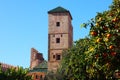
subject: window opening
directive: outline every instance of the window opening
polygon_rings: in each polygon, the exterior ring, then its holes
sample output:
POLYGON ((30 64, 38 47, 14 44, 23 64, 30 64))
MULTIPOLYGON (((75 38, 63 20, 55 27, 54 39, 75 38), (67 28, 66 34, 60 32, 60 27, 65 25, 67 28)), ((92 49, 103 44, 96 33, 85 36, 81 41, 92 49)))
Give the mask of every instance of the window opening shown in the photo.
POLYGON ((63 36, 61 33, 61 38, 63 36))
POLYGON ((36 75, 36 79, 38 79, 38 75, 36 75))
POLYGON ((61 56, 57 54, 56 56, 56 60, 60 60, 61 56))
POLYGON ((60 26, 60 22, 56 22, 56 26, 59 27, 60 26))
POLYGON ((55 55, 53 55, 53 60, 55 57, 55 55))
POLYGON ((60 38, 56 38, 56 43, 60 43, 60 38))

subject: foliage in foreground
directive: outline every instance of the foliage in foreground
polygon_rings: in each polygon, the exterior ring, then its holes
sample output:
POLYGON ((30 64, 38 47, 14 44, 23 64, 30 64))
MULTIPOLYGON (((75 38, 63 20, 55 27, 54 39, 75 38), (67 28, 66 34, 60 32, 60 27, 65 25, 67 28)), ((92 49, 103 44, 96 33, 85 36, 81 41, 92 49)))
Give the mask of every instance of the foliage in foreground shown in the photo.
POLYGON ((26 76, 28 72, 28 69, 24 69, 21 67, 14 68, 10 68, 4 71, 3 72, 1 65, 0 68, 0 80, 31 80, 31 77, 30 76, 26 76))
POLYGON ((110 6, 110 10, 106 11, 105 11, 102 13, 98 13, 93 20, 92 18, 91 21, 87 23, 84 24, 84 27, 89 26, 90 26, 89 38, 81 39, 77 41, 76 42, 71 49, 68 50, 63 53, 63 59, 60 71, 59 73, 63 76, 65 80, 114 80, 115 78, 114 74, 116 73, 114 72, 120 71, 120 0, 113 0, 113 4, 110 6))
POLYGON ((61 75, 57 72, 56 73, 52 72, 48 72, 45 77, 44 80, 63 80, 63 76, 61 75))
MULTIPOLYGON (((86 39, 81 39, 75 42, 75 43, 72 48, 68 50, 63 52, 63 59, 61 65, 61 67, 59 71, 60 74, 63 75, 63 79, 66 80, 88 80, 89 78, 88 74, 86 70, 86 66, 87 67, 89 63, 88 64, 86 56, 87 57, 91 58, 93 56, 91 55, 87 55, 84 53, 90 49, 89 46, 91 43, 89 39, 90 38, 84 38, 86 39)), ((89 61, 92 62, 92 60, 89 61)))

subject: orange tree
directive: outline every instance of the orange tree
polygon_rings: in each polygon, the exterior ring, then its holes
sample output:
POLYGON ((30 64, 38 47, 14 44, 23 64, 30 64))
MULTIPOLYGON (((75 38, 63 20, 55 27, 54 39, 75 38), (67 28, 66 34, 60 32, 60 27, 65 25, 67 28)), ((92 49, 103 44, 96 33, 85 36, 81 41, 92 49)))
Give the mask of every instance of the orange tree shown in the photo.
POLYGON ((84 23, 84 27, 90 26, 90 32, 88 41, 86 41, 86 39, 79 40, 72 48, 67 51, 63 53, 63 59, 61 67, 61 72, 65 77, 65 79, 74 80, 95 80, 113 80, 115 76, 114 75, 116 71, 120 71, 120 0, 113 0, 113 2, 111 6, 110 5, 110 9, 101 13, 98 13, 95 18, 94 18, 90 21, 88 23, 84 23))
MULTIPOLYGON (((119 44, 120 40, 120 0, 114 0, 112 6, 111 4, 110 9, 111 10, 105 11, 102 13, 98 13, 94 20, 93 20, 89 23, 87 24, 91 26, 90 31, 90 38, 93 43, 90 47, 94 49, 90 52, 89 53, 89 49, 88 52, 86 54, 90 55, 90 53, 93 57, 92 58, 93 61, 90 63, 89 67, 86 68, 88 69, 86 69, 89 74, 90 77, 96 77, 100 78, 101 76, 101 74, 104 78, 105 79, 109 79, 109 80, 113 78, 115 73, 115 71, 119 71, 120 69, 120 42, 119 44)), ((88 60, 89 62, 89 57, 88 60)))
POLYGON ((60 69, 57 71, 62 75, 63 79, 64 80, 87 80, 89 79, 88 75, 86 71, 87 62, 85 58, 86 56, 86 54, 84 54, 88 49, 90 44, 92 43, 90 42, 89 38, 84 38, 86 39, 81 39, 77 41, 73 44, 73 47, 63 52, 63 56, 60 69))

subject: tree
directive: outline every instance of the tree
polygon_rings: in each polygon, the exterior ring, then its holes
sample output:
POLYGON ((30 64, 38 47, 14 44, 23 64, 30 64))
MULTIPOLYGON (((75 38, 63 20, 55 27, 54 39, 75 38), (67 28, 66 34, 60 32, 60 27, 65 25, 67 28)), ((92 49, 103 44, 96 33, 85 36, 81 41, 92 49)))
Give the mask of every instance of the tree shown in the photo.
POLYGON ((59 71, 57 71, 61 74, 59 75, 63 75, 64 79, 67 80, 88 80, 88 78, 87 73, 85 67, 86 69, 86 64, 87 64, 86 60, 85 56, 86 57, 85 51, 88 51, 89 47, 89 46, 91 43, 89 39, 90 38, 84 38, 86 39, 81 39, 75 42, 72 48, 68 49, 68 50, 63 52, 63 58, 61 63, 61 67, 59 71))
POLYGON ((4 71, 3 72, 1 65, 0 68, 0 80, 31 80, 31 78, 32 77, 28 76, 27 77, 28 69, 24 69, 21 67, 14 68, 10 68, 4 71))
POLYGON ((84 27, 90 26, 89 39, 81 39, 75 43, 73 47, 67 51, 64 52, 63 59, 61 67, 62 75, 63 73, 66 78, 64 79, 77 80, 75 79, 80 80, 113 80, 115 76, 114 75, 116 71, 120 71, 120 0, 113 0, 113 2, 108 11, 105 11, 96 15, 95 18, 91 19, 88 23, 84 23, 84 27))
POLYGON ((62 74, 61 76, 58 72, 55 73, 51 71, 49 72, 45 75, 45 76, 44 80, 63 80, 62 74))
POLYGON ((102 13, 98 13, 97 15, 89 24, 91 28, 90 31, 90 38, 93 43, 91 47, 93 47, 94 50, 93 51, 88 53, 88 54, 92 54, 92 56, 94 56, 93 60, 94 61, 89 64, 92 65, 87 68, 87 72, 91 78, 96 78, 101 80, 101 75, 102 77, 102 79, 107 79, 112 80, 114 76, 115 71, 119 71, 120 69, 120 42, 119 44, 120 38, 120 0, 114 0, 112 5, 110 6, 110 10, 106 11, 105 11, 102 13))

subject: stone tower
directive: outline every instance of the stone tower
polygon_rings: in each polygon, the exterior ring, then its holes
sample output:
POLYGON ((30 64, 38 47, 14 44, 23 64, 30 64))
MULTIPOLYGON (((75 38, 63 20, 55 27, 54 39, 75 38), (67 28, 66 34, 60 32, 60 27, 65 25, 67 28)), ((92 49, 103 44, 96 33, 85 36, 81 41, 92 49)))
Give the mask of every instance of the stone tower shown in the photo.
POLYGON ((44 59, 42 53, 39 53, 36 49, 32 48, 31 49, 31 58, 30 65, 30 69, 32 69, 37 66, 44 61, 44 59))
POLYGON ((48 34, 48 71, 56 71, 58 69, 60 60, 62 59, 62 51, 67 49, 71 47, 73 43, 73 28, 71 23, 72 17, 69 11, 61 7, 58 7, 49 11, 48 12, 49 22, 48 20, 49 25, 48 34))

